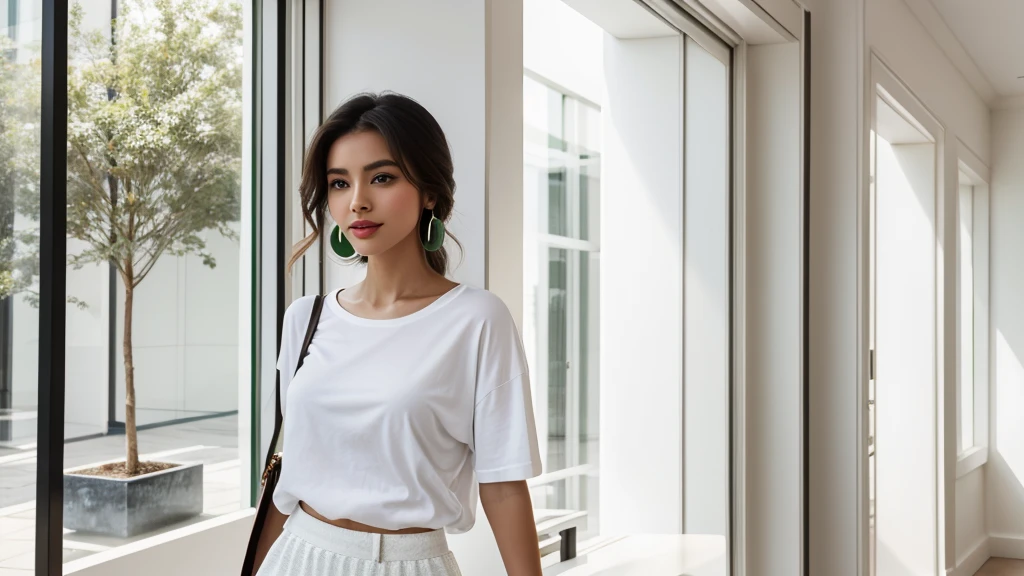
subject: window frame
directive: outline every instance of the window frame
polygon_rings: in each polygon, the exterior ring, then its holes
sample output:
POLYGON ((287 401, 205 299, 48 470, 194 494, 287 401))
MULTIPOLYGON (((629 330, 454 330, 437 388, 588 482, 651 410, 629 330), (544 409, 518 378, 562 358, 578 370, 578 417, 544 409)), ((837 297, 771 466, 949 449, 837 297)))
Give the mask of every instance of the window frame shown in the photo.
POLYGON ((990 356, 989 283, 990 202, 989 189, 989 169, 963 142, 957 140, 958 173, 964 173, 971 183, 972 207, 972 236, 973 302, 974 360, 973 413, 974 443, 969 447, 962 446, 961 424, 962 388, 960 365, 963 357, 961 334, 963 330, 961 311, 962 300, 960 296, 961 275, 959 195, 960 187, 959 179, 956 186, 957 194, 956 236, 957 240, 957 304, 956 327, 957 334, 956 437, 957 454, 956 469, 956 479, 962 478, 988 462, 989 440, 990 356))
MULTIPOLYGON (((251 211, 242 214, 242 255, 240 279, 250 281, 249 317, 240 318, 239 417, 240 509, 151 537, 65 563, 63 556, 64 536, 62 522, 66 385, 65 367, 67 267, 66 263, 67 137, 67 79, 62 62, 68 59, 69 0, 39 0, 41 11, 42 100, 40 170, 39 343, 37 467, 35 489, 35 572, 44 575, 76 572, 177 540, 184 542, 193 535, 235 523, 250 526, 262 457, 260 405, 269 372, 272 384, 274 363, 266 360, 276 352, 265 345, 278 337, 283 316, 284 283, 279 264, 285 255, 283 198, 286 157, 284 139, 267 137, 285 129, 284 107, 286 56, 295 50, 286 41, 300 31, 294 18, 287 17, 287 0, 243 0, 247 52, 243 65, 250 76, 243 81, 249 116, 243 116, 242 195, 250 195, 251 211)), ((321 12, 324 0, 305 0, 305 4, 319 3, 321 12)))

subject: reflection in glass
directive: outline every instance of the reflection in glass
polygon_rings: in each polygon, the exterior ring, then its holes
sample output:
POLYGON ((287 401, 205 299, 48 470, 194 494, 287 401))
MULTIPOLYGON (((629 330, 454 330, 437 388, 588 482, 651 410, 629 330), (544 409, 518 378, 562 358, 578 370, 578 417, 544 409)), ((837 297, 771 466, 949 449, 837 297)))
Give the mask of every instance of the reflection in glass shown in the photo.
POLYGON ((38 366, 38 275, 39 164, 41 108, 41 74, 39 50, 41 2, 37 0, 0 0, 0 574, 12 573, 29 574, 34 568, 37 400, 38 366))
POLYGON ((239 290, 248 290, 248 280, 239 277, 242 136, 243 6, 239 0, 120 0, 113 2, 72 1, 69 14, 67 247, 68 255, 65 486, 72 495, 125 478, 132 486, 154 471, 177 480, 155 491, 160 500, 132 500, 146 513, 130 514, 120 522, 104 521, 103 509, 122 505, 113 495, 104 499, 77 498, 64 502, 65 561, 145 537, 242 507, 239 462, 238 397, 249 384, 239 380, 239 290), (178 512, 158 516, 157 510, 174 507, 178 512))
POLYGON ((565 517, 584 511, 584 518, 577 528, 580 541, 597 534, 598 505, 599 354, 598 282, 599 278, 600 111, 527 76, 524 81, 524 274, 525 306, 523 334, 535 380, 538 424, 545 473, 555 473, 558 479, 531 484, 538 523, 544 518, 565 517))

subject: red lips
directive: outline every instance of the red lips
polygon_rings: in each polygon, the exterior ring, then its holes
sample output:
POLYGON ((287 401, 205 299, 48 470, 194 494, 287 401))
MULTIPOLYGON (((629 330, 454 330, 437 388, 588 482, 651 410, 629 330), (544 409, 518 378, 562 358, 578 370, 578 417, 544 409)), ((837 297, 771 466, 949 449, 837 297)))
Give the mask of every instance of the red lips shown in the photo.
POLYGON ((372 236, 382 225, 378 223, 367 220, 359 220, 352 223, 349 227, 353 235, 357 238, 362 239, 366 239, 372 236))
POLYGON ((371 228, 378 227, 382 224, 367 220, 358 220, 350 224, 350 228, 371 228))

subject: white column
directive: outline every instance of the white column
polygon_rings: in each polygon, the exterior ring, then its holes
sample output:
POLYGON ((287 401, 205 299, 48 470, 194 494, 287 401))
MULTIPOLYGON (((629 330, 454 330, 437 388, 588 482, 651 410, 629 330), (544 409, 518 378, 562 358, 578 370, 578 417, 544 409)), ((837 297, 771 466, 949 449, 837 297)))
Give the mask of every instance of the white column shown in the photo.
POLYGON ((746 525, 738 527, 746 534, 746 565, 751 574, 800 574, 803 518, 802 481, 802 362, 803 270, 801 243, 803 224, 800 47, 797 43, 748 47, 746 66, 746 132, 745 257, 746 269, 745 366, 745 404, 746 525))

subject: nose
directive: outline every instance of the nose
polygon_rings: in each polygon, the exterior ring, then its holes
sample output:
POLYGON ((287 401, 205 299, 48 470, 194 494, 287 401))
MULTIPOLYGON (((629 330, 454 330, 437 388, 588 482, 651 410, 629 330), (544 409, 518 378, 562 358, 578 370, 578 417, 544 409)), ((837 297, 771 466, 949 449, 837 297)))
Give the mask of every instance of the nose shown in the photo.
POLYGON ((368 186, 365 186, 359 183, 353 184, 353 191, 350 202, 350 210, 355 213, 359 213, 368 211, 371 209, 371 205, 368 194, 368 186))

